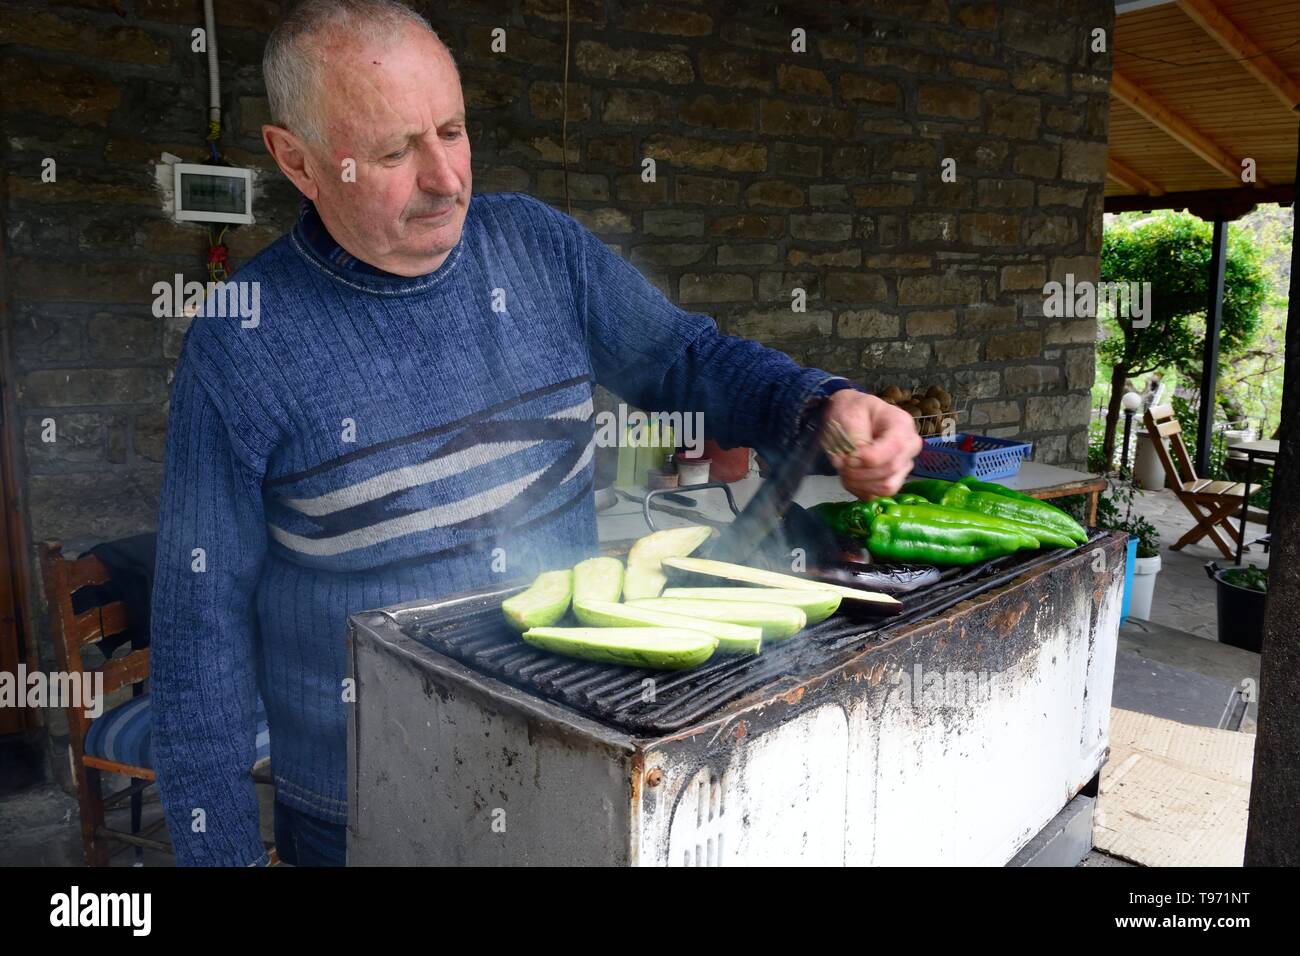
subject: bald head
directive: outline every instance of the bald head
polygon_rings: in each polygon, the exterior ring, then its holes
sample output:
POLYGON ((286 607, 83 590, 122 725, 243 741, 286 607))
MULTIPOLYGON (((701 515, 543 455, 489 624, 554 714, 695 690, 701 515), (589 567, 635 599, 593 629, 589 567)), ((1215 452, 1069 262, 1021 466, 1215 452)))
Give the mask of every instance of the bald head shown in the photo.
POLYGON ((281 20, 268 39, 263 58, 263 73, 272 121, 311 143, 323 144, 327 134, 320 104, 320 93, 338 71, 348 68, 348 52, 363 49, 388 50, 414 29, 430 36, 459 80, 453 55, 423 16, 396 0, 302 0, 281 20))

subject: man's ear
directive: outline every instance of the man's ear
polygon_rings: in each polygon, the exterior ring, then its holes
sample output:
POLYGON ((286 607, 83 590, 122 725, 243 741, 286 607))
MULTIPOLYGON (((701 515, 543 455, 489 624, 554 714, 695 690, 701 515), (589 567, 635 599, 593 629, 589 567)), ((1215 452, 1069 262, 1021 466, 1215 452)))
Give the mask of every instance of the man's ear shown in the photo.
POLYGON ((264 144, 285 176, 310 200, 315 200, 319 190, 312 171, 308 167, 308 158, 305 145, 297 136, 287 129, 273 125, 267 124, 261 127, 264 144))

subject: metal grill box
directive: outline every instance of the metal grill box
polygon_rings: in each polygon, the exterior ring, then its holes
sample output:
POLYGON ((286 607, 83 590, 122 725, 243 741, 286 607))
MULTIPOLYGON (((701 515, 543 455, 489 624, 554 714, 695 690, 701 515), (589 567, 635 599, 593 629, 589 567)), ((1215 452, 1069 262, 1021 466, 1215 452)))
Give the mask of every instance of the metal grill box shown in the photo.
POLYGON ((358 695, 349 717, 349 865, 519 864, 592 865, 898 864, 1005 864, 1095 778, 1105 758, 1124 565, 1123 535, 1098 534, 1076 550, 1002 559, 956 574, 905 600, 899 617, 870 620, 838 614, 754 659, 711 661, 687 672, 660 673, 567 660, 526 647, 502 625, 498 603, 517 589, 482 592, 353 615, 349 621, 350 665, 358 695))

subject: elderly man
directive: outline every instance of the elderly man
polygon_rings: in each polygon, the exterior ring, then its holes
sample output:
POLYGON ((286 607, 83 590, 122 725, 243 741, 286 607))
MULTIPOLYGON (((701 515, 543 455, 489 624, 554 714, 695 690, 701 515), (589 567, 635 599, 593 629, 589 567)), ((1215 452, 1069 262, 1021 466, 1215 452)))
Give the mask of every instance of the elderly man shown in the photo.
POLYGON ((708 431, 724 445, 751 445, 776 456, 819 401, 860 442, 854 455, 832 461, 846 488, 863 499, 895 491, 921 445, 910 417, 827 372, 798 366, 782 353, 720 332, 710 318, 682 311, 573 219, 520 193, 471 197, 471 158, 461 86, 452 56, 423 19, 395 0, 305 0, 270 36, 263 63, 272 116, 263 139, 280 168, 305 197, 297 225, 238 272, 233 281, 261 284, 258 321, 197 317, 187 335, 173 385, 160 522, 153 617, 154 753, 163 806, 181 864, 265 864, 250 773, 259 690, 271 730, 277 848, 291 864, 342 864, 347 803, 345 618, 349 612, 492 585, 513 578, 573 563, 595 552, 592 388, 599 382, 638 408, 703 412, 708 431))

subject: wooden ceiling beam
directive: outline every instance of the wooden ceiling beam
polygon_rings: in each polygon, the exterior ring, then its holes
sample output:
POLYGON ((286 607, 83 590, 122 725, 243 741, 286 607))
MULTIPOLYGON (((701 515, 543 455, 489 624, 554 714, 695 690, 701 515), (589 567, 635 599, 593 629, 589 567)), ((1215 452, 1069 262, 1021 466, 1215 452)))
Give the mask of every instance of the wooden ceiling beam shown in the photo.
POLYGON ((1165 190, 1156 183, 1144 177, 1139 173, 1117 159, 1108 158, 1107 174, 1110 178, 1140 194, 1152 196, 1159 196, 1164 194, 1165 190))
POLYGON ((1257 45, 1251 37, 1243 32, 1210 0, 1178 0, 1178 5, 1184 13, 1235 58, 1290 110, 1295 110, 1300 103, 1300 84, 1289 75, 1257 45))
POLYGON ((1285 184, 1258 191, 1242 186, 1218 190, 1169 192, 1159 197, 1135 195, 1109 195, 1104 198, 1104 208, 1107 213, 1161 209, 1184 209, 1209 222, 1220 218, 1231 221, 1241 218, 1261 204, 1274 203, 1289 205, 1295 201, 1293 184, 1285 184))
MULTIPOLYGON (((1113 70, 1110 91, 1118 99, 1213 167, 1240 185, 1242 181, 1240 160, 1230 154, 1168 106, 1138 86, 1117 70, 1113 70)), ((1260 177, 1255 185, 1261 188, 1270 185, 1260 177)))

